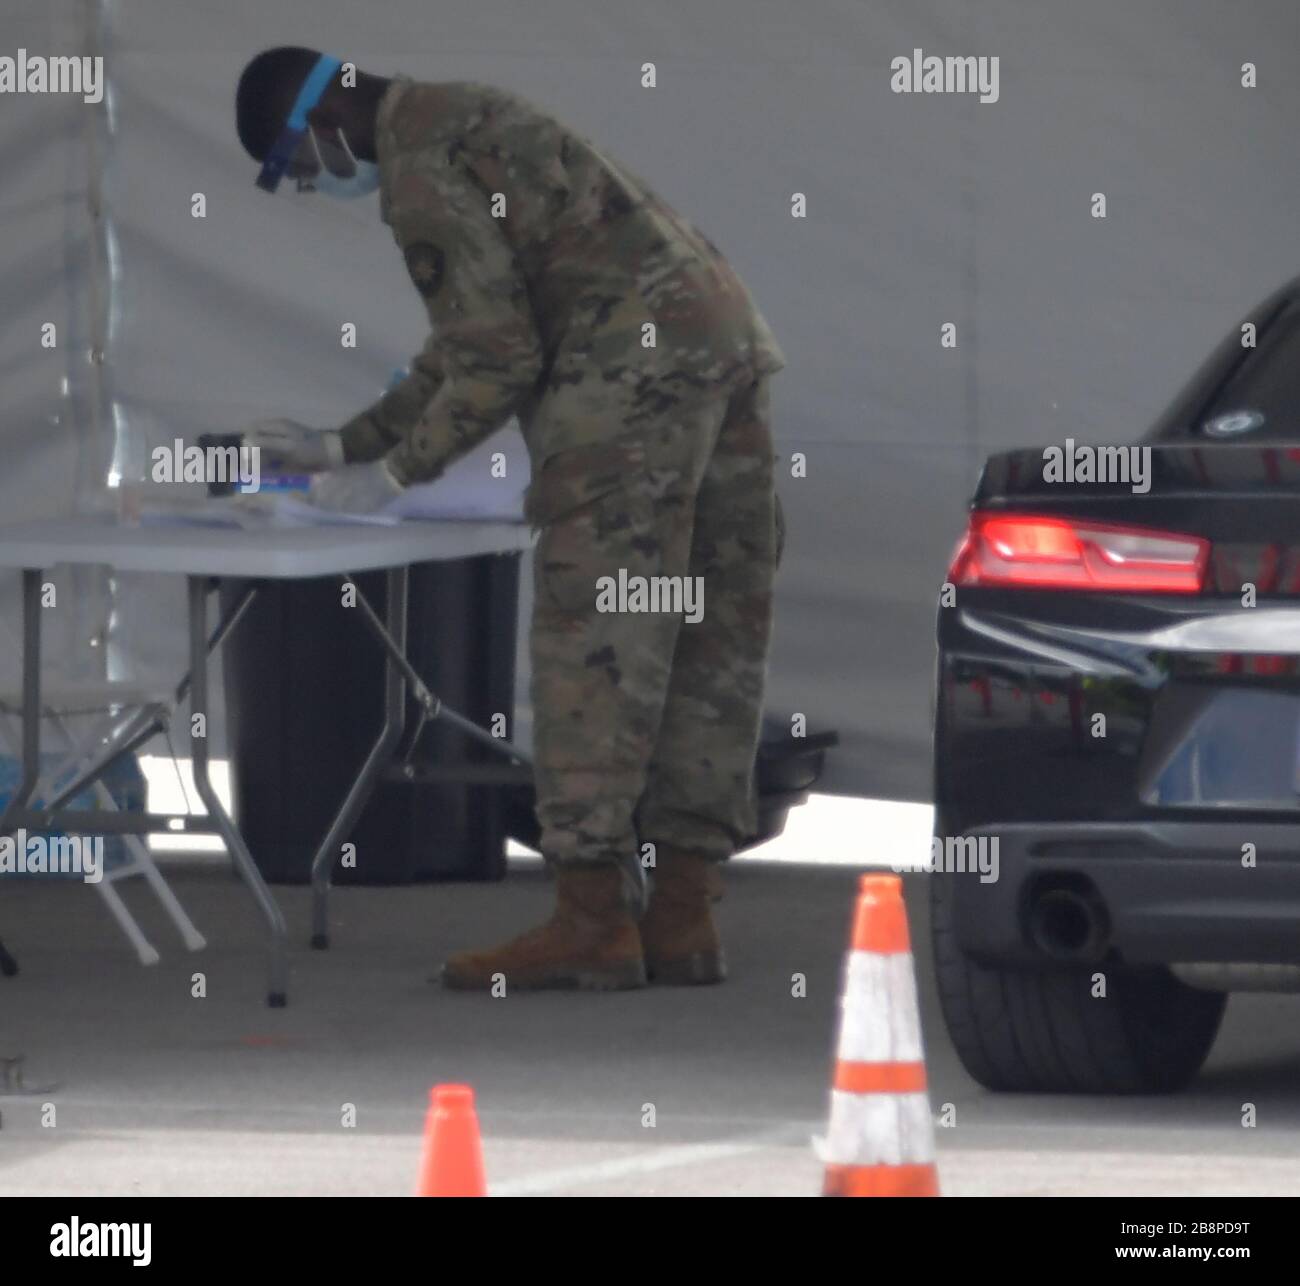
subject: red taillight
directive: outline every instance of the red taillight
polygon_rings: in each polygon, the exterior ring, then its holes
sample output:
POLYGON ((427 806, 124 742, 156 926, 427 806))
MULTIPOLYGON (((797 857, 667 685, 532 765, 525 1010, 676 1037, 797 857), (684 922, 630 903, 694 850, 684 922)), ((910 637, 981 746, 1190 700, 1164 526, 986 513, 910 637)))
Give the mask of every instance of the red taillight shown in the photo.
POLYGON ((1057 517, 976 512, 954 557, 948 579, 955 584, 1128 592, 1199 593, 1203 586, 1210 542, 1188 535, 1092 523, 1057 517))

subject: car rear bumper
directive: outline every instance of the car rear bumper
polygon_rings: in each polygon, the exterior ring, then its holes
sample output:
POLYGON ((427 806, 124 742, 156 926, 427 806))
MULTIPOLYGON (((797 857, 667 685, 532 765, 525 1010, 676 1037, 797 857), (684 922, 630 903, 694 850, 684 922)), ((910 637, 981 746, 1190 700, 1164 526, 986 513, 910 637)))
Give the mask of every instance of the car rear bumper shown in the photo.
POLYGON ((1221 962, 1300 963, 1300 823, 1256 822, 1241 817, 1220 822, 1163 820, 1126 823, 993 824, 966 833, 970 838, 986 840, 985 851, 996 855, 996 871, 943 873, 936 857, 936 878, 951 880, 957 939, 964 951, 988 961, 1041 965, 1054 961, 1100 961, 1112 949, 1129 963, 1221 962), (1075 954, 1045 949, 1035 916, 1047 893, 1063 889, 1090 902, 1101 918, 1099 937, 1075 954))

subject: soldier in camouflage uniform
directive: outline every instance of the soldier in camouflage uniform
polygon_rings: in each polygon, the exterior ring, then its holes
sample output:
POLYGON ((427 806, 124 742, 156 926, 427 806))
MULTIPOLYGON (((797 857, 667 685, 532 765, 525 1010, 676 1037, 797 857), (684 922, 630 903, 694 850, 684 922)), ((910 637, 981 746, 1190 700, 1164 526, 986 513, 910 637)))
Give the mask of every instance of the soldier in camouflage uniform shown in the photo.
MULTIPOLYGON (((531 646, 536 791, 542 850, 555 873, 558 906, 546 924, 500 947, 451 957, 443 981, 454 987, 632 987, 647 981, 713 982, 726 975, 711 905, 720 887, 717 865, 756 829, 752 782, 770 632, 777 545, 768 379, 784 359, 745 288, 716 247, 632 175, 545 113, 510 93, 472 83, 429 84, 359 76, 356 88, 333 85, 311 118, 321 131, 342 131, 356 156, 379 163, 381 208, 429 314, 433 334, 405 381, 341 428, 349 469, 381 467, 402 486, 437 478, 450 463, 517 415, 533 463, 526 513, 537 530, 531 646), (599 582, 630 577, 699 577, 703 616, 596 610, 599 582), (641 920, 628 871, 641 857, 653 878, 653 895, 641 920)), ((304 69, 269 109, 282 120, 304 69)))

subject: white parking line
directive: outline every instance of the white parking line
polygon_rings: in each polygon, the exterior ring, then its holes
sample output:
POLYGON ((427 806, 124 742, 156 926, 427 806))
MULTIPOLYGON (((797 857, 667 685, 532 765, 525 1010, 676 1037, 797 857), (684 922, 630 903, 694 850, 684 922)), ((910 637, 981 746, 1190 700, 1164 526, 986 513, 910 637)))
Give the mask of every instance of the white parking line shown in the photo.
POLYGON ((490 1185, 491 1196, 529 1196, 588 1187, 606 1181, 691 1166, 698 1166, 747 1155, 774 1147, 807 1145, 811 1131, 793 1132, 788 1127, 730 1142, 710 1144, 670 1146, 597 1163, 548 1171, 522 1178, 490 1185))

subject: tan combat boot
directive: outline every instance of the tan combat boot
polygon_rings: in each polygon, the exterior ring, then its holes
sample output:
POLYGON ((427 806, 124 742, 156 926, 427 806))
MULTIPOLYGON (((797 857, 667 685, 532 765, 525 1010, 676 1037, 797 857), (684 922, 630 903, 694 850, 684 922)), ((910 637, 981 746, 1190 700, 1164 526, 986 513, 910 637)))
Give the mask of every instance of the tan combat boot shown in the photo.
POLYGON ((615 866, 555 867, 556 908, 549 921, 498 947, 482 951, 462 952, 447 959, 440 976, 445 987, 464 990, 491 990, 495 975, 502 975, 507 989, 571 988, 610 990, 645 987, 646 976, 637 926, 624 898, 624 876, 615 866))
POLYGON ((655 857, 654 888, 647 913, 640 922, 640 932, 649 980, 674 985, 719 983, 726 978, 726 965, 719 934, 711 912, 711 903, 721 897, 722 884, 719 863, 657 843, 655 857))

